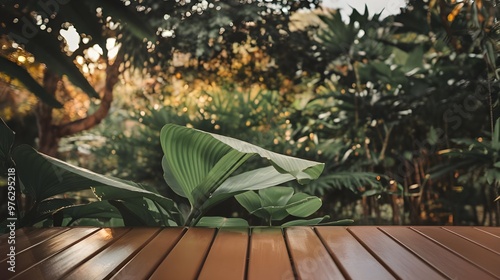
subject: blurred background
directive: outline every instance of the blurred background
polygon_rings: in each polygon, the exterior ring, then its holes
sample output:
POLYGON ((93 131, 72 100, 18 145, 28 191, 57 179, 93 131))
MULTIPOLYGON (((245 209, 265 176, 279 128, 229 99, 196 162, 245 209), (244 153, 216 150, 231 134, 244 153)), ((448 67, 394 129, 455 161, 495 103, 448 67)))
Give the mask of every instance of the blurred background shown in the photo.
MULTIPOLYGON (((49 1, 0 1, 0 116, 16 133, 16 144, 28 144, 47 154, 96 172, 147 184, 170 197, 175 197, 163 179, 159 133, 165 123, 174 123, 240 139, 276 152, 326 163, 324 174, 308 186, 294 186, 298 190, 322 197, 323 203, 318 215, 331 215, 334 219, 351 218, 363 224, 500 225, 498 193, 500 178, 500 124, 496 125, 498 117, 500 27, 498 21, 499 6, 493 1, 430 0, 426 1, 349 1, 238 0, 224 1, 212 0, 72 1, 53 0, 49 1)), ((233 199, 210 211, 221 216, 245 216, 243 209, 233 199)), ((83 202, 96 200, 92 193, 81 192, 72 194, 83 202)), ((4 202, 7 184, 4 179, 0 183, 4 202)))

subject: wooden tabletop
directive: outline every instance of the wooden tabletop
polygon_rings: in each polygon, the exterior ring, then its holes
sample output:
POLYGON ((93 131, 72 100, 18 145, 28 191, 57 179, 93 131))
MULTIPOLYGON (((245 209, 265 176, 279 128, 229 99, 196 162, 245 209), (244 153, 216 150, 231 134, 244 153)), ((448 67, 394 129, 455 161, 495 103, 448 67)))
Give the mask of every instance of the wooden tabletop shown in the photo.
POLYGON ((0 236, 0 249, 1 253, 0 273, 3 279, 195 279, 403 279, 500 279, 500 227, 486 227, 363 226, 341 227, 325 227, 226 229, 194 228, 94 228, 86 227, 37 229, 27 228, 16 231, 15 273, 10 271, 6 256, 11 245, 7 244, 8 235, 0 236))

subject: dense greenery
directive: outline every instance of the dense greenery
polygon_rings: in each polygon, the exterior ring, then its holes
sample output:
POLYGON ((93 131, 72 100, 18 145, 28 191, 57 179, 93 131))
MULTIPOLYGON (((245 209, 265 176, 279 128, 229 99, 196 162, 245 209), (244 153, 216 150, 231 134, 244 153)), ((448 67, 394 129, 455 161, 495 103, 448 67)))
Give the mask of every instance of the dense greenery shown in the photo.
MULTIPOLYGON (((316 7, 318 1, 247 1, 229 4, 218 1, 164 1, 166 5, 157 5, 156 1, 131 1, 130 5, 113 0, 108 8, 92 0, 86 3, 91 11, 102 9, 95 16, 101 31, 90 36, 104 51, 106 38, 116 38, 120 47, 122 79, 130 81, 136 79, 154 81, 135 84, 136 88, 114 87, 115 101, 100 126, 61 139, 57 155, 66 160, 103 174, 141 183, 137 184, 107 177, 110 193, 95 191, 102 201, 95 201, 95 195, 74 189, 70 200, 53 200, 55 193, 32 193, 38 202, 51 201, 28 209, 44 215, 34 220, 54 222, 61 214, 66 223, 87 222, 83 217, 117 220, 123 219, 128 224, 246 225, 251 224, 291 225, 323 222, 325 218, 355 218, 359 223, 426 224, 477 224, 500 225, 498 142, 500 112, 498 108, 500 31, 497 6, 491 1, 411 1, 401 14, 383 18, 368 11, 353 11, 347 24, 336 11, 306 12, 299 9, 316 7), (261 185, 230 187, 222 181, 254 172, 269 160, 273 163, 257 174, 266 182, 265 170, 294 173, 263 154, 248 161, 243 152, 215 134, 246 141, 268 150, 325 164, 322 176, 304 186, 290 180, 261 185), (195 132, 215 143, 206 144, 168 137, 195 132), (212 178, 211 170, 228 154, 221 177, 212 178), (205 167, 198 161, 200 153, 214 150, 205 167), (181 148, 170 143, 189 144, 180 157, 168 158, 181 148), (147 24, 140 26, 129 17, 137 12, 147 24), (142 189, 145 194, 127 196, 128 188, 142 189), (224 202, 218 201, 216 189, 225 189, 224 202), (291 216, 301 218, 315 213, 314 219, 289 221, 291 216)), ((64 100, 60 94, 46 93, 49 75, 40 83, 28 66, 13 63, 21 50, 31 52, 38 62, 47 63, 47 69, 66 74, 71 82, 91 96, 97 87, 80 79, 93 76, 82 74, 71 59, 60 60, 79 71, 61 71, 29 44, 1 54, 6 76, 16 78, 48 105, 57 106, 64 100)), ((42 168, 47 160, 59 168, 72 171, 77 170, 50 157, 43 156, 22 145, 12 157, 28 156, 42 168)), ((86 33, 84 24, 70 18, 71 5, 49 22, 55 31, 59 21, 68 21, 80 32, 86 33)), ((90 45, 82 46, 71 55, 54 46, 45 48, 55 54, 71 58, 83 53, 90 45)), ((25 16, 36 7, 27 5, 1 11, 12 18, 21 10, 25 16)), ((78 173, 86 187, 102 182, 78 173)), ((107 61, 103 70, 108 75, 113 64, 107 61)), ((58 37, 52 33, 38 32, 37 36, 58 37)), ((85 67, 95 64, 84 54, 85 67)), ((89 113, 99 106, 87 106, 89 113)), ((113 89, 117 80, 107 83, 113 89)))
MULTIPOLYGON (((98 174, 66 163, 46 155, 39 153, 27 145, 23 145, 12 148, 14 134, 2 120, 0 127, 2 138, 0 151, 3 166, 14 170, 17 175, 16 182, 25 199, 23 205, 9 206, 19 209, 15 215, 18 220, 17 226, 33 226, 37 224, 60 226, 64 225, 68 226, 85 220, 104 219, 109 224, 112 219, 120 221, 126 226, 209 226, 214 227, 239 225, 248 226, 245 220, 222 217, 210 217, 206 215, 208 209, 235 195, 239 195, 239 201, 249 197, 253 190, 261 190, 264 210, 273 211, 272 220, 283 219, 284 215, 276 216, 279 209, 288 214, 300 217, 311 216, 321 205, 321 200, 316 197, 299 193, 292 196, 293 188, 268 188, 291 180, 297 180, 301 185, 317 178, 323 170, 323 164, 277 154, 236 139, 171 124, 165 125, 161 132, 161 141, 164 152, 162 163, 165 180, 173 191, 189 201, 189 208, 183 208, 181 203, 158 194, 153 187, 98 174), (257 155, 268 160, 270 165, 231 176, 242 165, 252 157, 257 155), (92 191, 96 197, 95 201, 80 205, 73 199, 65 198, 68 194, 86 189, 92 191)), ((317 224, 328 217, 317 219, 296 221, 302 224, 317 224)), ((258 214, 257 209, 247 208, 253 214, 258 214)), ((250 204, 241 202, 246 208, 250 204)))

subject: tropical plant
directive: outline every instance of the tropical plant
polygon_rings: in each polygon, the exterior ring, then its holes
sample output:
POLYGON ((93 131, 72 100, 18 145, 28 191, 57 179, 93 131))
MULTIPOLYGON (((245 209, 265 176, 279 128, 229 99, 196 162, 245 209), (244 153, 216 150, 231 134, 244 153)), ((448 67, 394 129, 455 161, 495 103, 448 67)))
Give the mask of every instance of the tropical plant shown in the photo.
MULTIPOLYGON (((500 203, 498 203, 500 190, 500 119, 497 119, 491 141, 484 137, 479 137, 476 139, 469 139, 465 138, 459 139, 452 139, 460 148, 447 149, 439 151, 439 154, 449 159, 450 161, 434 167, 430 174, 431 178, 435 179, 447 174, 454 173, 457 183, 463 186, 470 186, 476 189, 486 197, 485 201, 486 209, 490 208, 490 224, 493 224, 493 217, 496 216, 496 225, 500 224, 500 203)), ((486 214, 483 218, 485 220, 486 214)))
MULTIPOLYGON (((145 76, 157 77, 171 71, 175 73, 195 71, 197 76, 203 68, 212 73, 218 71, 219 67, 211 67, 212 64, 224 64, 232 68, 233 59, 237 56, 236 48, 257 49, 271 56, 282 53, 281 47, 293 38, 295 49, 300 49, 309 37, 305 30, 291 30, 289 26, 292 14, 304 8, 314 8, 319 4, 319 0, 297 1, 250 1, 229 3, 218 1, 159 1, 155 0, 137 1, 55 1, 43 2, 32 0, 19 2, 5 1, 0 2, 0 38, 9 42, 0 52, 0 71, 21 83, 45 102, 37 106, 36 115, 38 119, 39 149, 51 155, 56 155, 60 138, 86 130, 97 125, 107 116, 114 98, 113 88, 120 81, 119 76, 125 69, 142 69, 145 76), (87 108, 88 114, 80 118, 74 117, 59 123, 53 119, 54 107, 61 108, 64 102, 74 98, 67 91, 69 84, 64 77, 90 97, 97 109, 87 108), (46 65, 42 79, 37 80, 27 72, 18 55, 19 50, 28 53, 30 60, 46 65), (106 69, 95 73, 105 72, 105 85, 101 86, 89 81, 92 76, 89 69, 106 69), (69 30, 73 30, 74 40, 78 42, 76 49, 70 48, 69 30), (89 56, 90 51, 100 54, 97 61, 89 56)), ((292 77, 296 69, 300 68, 304 59, 300 56, 294 56, 294 62, 287 56, 286 60, 280 59, 276 61, 288 65, 284 68, 292 77)), ((270 73, 280 74, 271 65, 272 71, 267 71, 267 64, 261 75, 249 75, 243 73, 244 78, 253 77, 260 79, 270 73)), ((253 62, 246 67, 255 70, 253 62)))
POLYGON ((208 209, 228 198, 247 190, 257 190, 278 185, 296 179, 301 185, 319 177, 325 166, 321 163, 300 159, 274 153, 245 142, 231 138, 171 124, 163 126, 160 136, 164 156, 162 162, 166 182, 177 194, 188 199, 190 207, 185 224, 192 226, 197 223, 208 209), (232 176, 235 171, 252 157, 257 155, 264 159, 268 160, 271 165, 248 171, 232 176))
MULTIPOLYGON (((253 191, 248 191, 235 196, 236 200, 251 214, 263 219, 269 226, 273 226, 273 221, 280 221, 291 215, 295 217, 305 218, 313 214, 321 207, 322 203, 320 198, 303 193, 296 193, 292 187, 284 187, 278 186, 261 189, 257 193, 253 191)), ((316 225, 329 218, 326 214, 325 216, 306 220, 295 220, 281 224, 282 227, 302 225, 316 225)), ((328 224, 334 224, 349 223, 349 220, 344 220, 331 223, 323 223, 323 225, 328 224)))
MULTIPOLYGON (((322 44, 319 50, 328 63, 316 85, 315 91, 295 103, 295 111, 290 118, 293 129, 294 155, 327 162, 323 176, 308 186, 308 192, 327 198, 337 199, 333 194, 344 188, 355 191, 358 195, 353 199, 361 199, 365 210, 370 202, 376 213, 378 204, 374 197, 394 205, 404 200, 404 208, 410 211, 409 219, 413 223, 421 223, 422 212, 431 213, 426 219, 430 220, 436 216, 429 204, 453 204, 453 197, 449 197, 444 186, 433 181, 426 180, 426 174, 431 166, 440 161, 436 154, 438 150, 451 147, 449 139, 457 137, 473 137, 485 129, 484 117, 487 113, 487 102, 497 102, 497 96, 489 94, 493 99, 488 100, 487 64, 483 59, 482 51, 468 41, 469 34, 453 33, 455 43, 463 41, 463 50, 455 50, 446 39, 447 30, 432 8, 420 1, 410 1, 410 7, 399 15, 382 19, 376 14, 371 17, 365 8, 364 14, 354 10, 346 24, 337 12, 321 16, 322 26, 317 37, 322 44), (411 188, 421 188, 416 194, 411 188)), ((496 87, 493 83, 489 91, 493 93, 496 87)), ((462 20, 466 11, 460 11, 462 20)))
MULTIPOLYGON (((164 154, 162 164, 166 181, 175 193, 188 199, 191 207, 187 212, 172 200, 157 193, 152 187, 98 174, 69 164, 38 152, 25 144, 12 149, 14 134, 2 120, 0 127, 2 134, 0 157, 4 166, 15 167, 18 180, 19 192, 25 195, 27 199, 19 202, 17 216, 20 226, 32 226, 36 224, 70 225, 83 218, 106 219, 121 218, 125 226, 159 226, 187 225, 216 226, 244 225, 246 221, 239 219, 235 220, 221 217, 204 217, 207 210, 220 202, 244 191, 264 189, 294 179, 303 184, 318 178, 323 169, 323 164, 277 154, 236 139, 169 124, 165 125, 161 132, 161 141, 164 154), (269 166, 241 173, 230 177, 239 167, 255 154, 270 161, 269 166), (66 197, 71 193, 83 190, 91 190, 97 198, 85 204, 79 203, 74 199, 66 197)), ((300 207, 308 207, 310 198, 294 202, 295 213, 299 213, 300 207)))

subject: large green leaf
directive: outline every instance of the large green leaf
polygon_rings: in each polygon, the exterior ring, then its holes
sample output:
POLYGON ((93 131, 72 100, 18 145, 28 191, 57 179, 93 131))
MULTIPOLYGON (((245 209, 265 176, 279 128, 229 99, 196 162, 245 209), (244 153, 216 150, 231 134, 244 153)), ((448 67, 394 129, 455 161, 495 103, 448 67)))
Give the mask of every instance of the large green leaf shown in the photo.
POLYGON ((294 189, 290 187, 271 187, 269 188, 259 190, 258 194, 253 191, 249 191, 236 195, 235 198, 249 213, 269 221, 272 220, 281 220, 290 215, 298 217, 305 217, 309 216, 318 210, 322 206, 322 201, 318 197, 309 195, 304 193, 298 193, 294 194, 294 189))
POLYGON ((25 214, 22 218, 20 222, 20 227, 28 226, 32 226, 37 223, 47 219, 55 212, 63 208, 68 206, 73 205, 74 201, 75 200, 69 199, 51 198, 53 199, 47 199, 41 202, 36 205, 25 214))
POLYGON ((45 103, 50 106, 57 108, 62 108, 62 104, 55 99, 53 95, 49 93, 30 75, 26 69, 9 60, 2 56, 0 56, 0 72, 2 72, 9 76, 19 80, 26 88, 38 97, 45 103))
POLYGON ((296 158, 272 152, 249 143, 236 139, 215 134, 209 134, 218 140, 243 153, 256 154, 263 158, 268 159, 273 166, 281 173, 288 173, 295 177, 300 184, 305 184, 319 177, 324 169, 324 164, 322 163, 296 158))
POLYGON ((262 206, 283 206, 287 204, 294 194, 294 189, 289 187, 272 187, 270 188, 262 189, 258 192, 260 197, 262 206))
POLYGON ((208 208, 233 195, 251 189, 260 189, 296 179, 302 184, 319 177, 324 167, 322 163, 304 160, 274 153, 240 140, 167 123, 161 130, 161 144, 164 154, 162 164, 164 171, 164 176, 167 183, 176 193, 188 199, 192 206, 191 216, 194 215, 198 217, 208 208), (233 177, 229 177, 236 169, 254 155, 258 155, 270 161, 271 166, 247 172, 233 177))
POLYGON ((320 223, 324 220, 328 219, 330 217, 327 215, 325 216, 320 218, 316 218, 307 220, 296 220, 285 223, 280 227, 302 226, 309 226, 313 225, 322 226, 346 226, 351 224, 354 223, 354 220, 348 219, 339 220, 330 222, 320 223))
POLYGON ((261 200, 258 194, 253 191, 248 191, 243 193, 242 193, 235 196, 235 199, 251 214, 253 214, 263 219, 265 219, 268 217, 264 210, 258 212, 257 209, 260 209, 262 205, 261 200))
POLYGON ((36 202, 40 202, 45 199, 61 194, 87 189, 98 184, 90 180, 82 180, 81 176, 67 171, 57 167, 52 164, 40 154, 31 147, 27 145, 22 145, 15 148, 12 153, 14 161, 16 165, 16 172, 24 189, 28 194, 33 196, 36 202))
POLYGON ((130 201, 109 200, 109 203, 119 210, 124 222, 124 225, 132 227, 137 226, 158 226, 158 224, 153 217, 148 209, 146 201, 142 198, 137 198, 130 201))
POLYGON ((211 170, 225 155, 231 151, 230 147, 215 139, 206 133, 200 133, 199 131, 175 125, 165 125, 161 131, 161 144, 164 154, 162 165, 165 173, 164 177, 168 185, 179 195, 187 198, 194 205, 193 190, 203 182, 211 170))
POLYGON ((177 210, 174 202, 171 200, 158 194, 145 190, 135 183, 110 177, 95 173, 85 169, 71 165, 49 156, 38 153, 32 148, 26 145, 22 145, 15 148, 13 154, 13 158, 17 167, 17 173, 22 184, 28 192, 32 194, 38 202, 56 195, 92 188, 97 196, 103 200, 124 200, 144 197, 156 202, 170 215, 174 215, 177 210))
POLYGON ((299 219, 287 222, 281 225, 281 227, 301 226, 308 226, 317 225, 323 221, 330 218, 327 214, 326 216, 322 217, 305 220, 301 219, 299 219))
POLYGON ((492 147, 495 151, 499 151, 500 149, 500 118, 496 120, 492 137, 492 147))
POLYGON ((109 219, 112 218, 122 218, 120 212, 107 201, 97 201, 86 204, 80 205, 74 205, 62 208, 58 210, 54 213, 54 216, 61 215, 64 217, 69 217, 72 219, 65 226, 69 226, 76 221, 83 218, 109 219))
POLYGON ((295 177, 290 174, 286 174, 281 173, 272 166, 271 166, 261 168, 249 171, 230 177, 213 193, 214 197, 220 194, 229 193, 233 193, 239 191, 253 190, 257 190, 269 187, 274 186, 293 180, 295 177))
POLYGON ((2 168, 2 172, 4 172, 6 167, 11 164, 10 163, 11 158, 10 160, 11 155, 10 155, 14 140, 14 136, 15 134, 7 125, 4 121, 4 120, 0 118, 0 167, 2 168))
POLYGON ((293 196, 294 192, 293 188, 287 187, 271 187, 269 188, 261 189, 258 191, 261 204, 263 209, 268 213, 271 220, 281 220, 287 217, 289 214, 286 210, 286 206, 292 196, 293 196))
POLYGON ((295 193, 288 202, 288 206, 286 210, 289 214, 298 217, 306 217, 311 215, 315 212, 321 207, 322 203, 321 199, 315 196, 313 196, 303 193, 295 193))
POLYGON ((211 227, 215 228, 228 227, 247 227, 249 226, 247 221, 243 219, 239 218, 235 218, 215 217, 202 217, 198 223, 197 222, 196 226, 203 227, 211 227))

